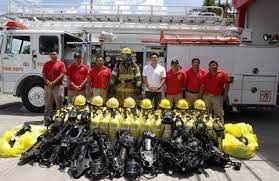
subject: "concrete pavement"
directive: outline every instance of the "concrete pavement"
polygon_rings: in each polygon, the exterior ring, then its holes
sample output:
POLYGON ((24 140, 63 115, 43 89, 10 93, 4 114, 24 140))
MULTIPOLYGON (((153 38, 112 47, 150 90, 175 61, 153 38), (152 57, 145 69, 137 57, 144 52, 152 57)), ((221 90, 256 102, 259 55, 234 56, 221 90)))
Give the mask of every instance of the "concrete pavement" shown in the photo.
MULTIPOLYGON (((232 122, 239 122, 242 120, 252 124, 259 138, 261 149, 259 154, 253 158, 249 160, 242 161, 242 166, 240 171, 236 171, 231 168, 222 169, 218 168, 211 168, 206 170, 210 176, 207 178, 203 175, 175 175, 167 176, 162 174, 152 180, 164 181, 171 180, 189 180, 198 181, 202 180, 223 181, 238 181, 242 180, 249 181, 256 180, 260 181, 262 180, 273 181, 279 179, 279 172, 273 164, 273 160, 277 160, 279 156, 272 151, 273 149, 272 145, 275 145, 274 149, 276 150, 278 142, 275 137, 278 133, 277 128, 278 121, 276 121, 278 117, 277 113, 263 114, 257 114, 254 113, 250 114, 229 115, 229 117, 232 122)), ((0 180, 18 181, 19 180, 24 181, 39 180, 41 181, 71 180, 67 173, 59 172, 57 165, 50 168, 42 168, 36 164, 33 166, 29 165, 17 166, 18 158, 0 158, 0 180)), ((43 117, 41 114, 36 114, 28 112, 23 106, 22 103, 15 100, 15 103, 4 108, 0 108, 0 135, 19 124, 26 122, 31 122, 35 124, 40 124, 43 117)), ((83 177, 77 180, 88 180, 87 178, 83 177)), ((141 178, 138 180, 146 180, 145 178, 141 178)), ((124 178, 115 180, 125 180, 124 178)), ((10 97, 5 99, 11 99, 10 97)))
POLYGON ((272 111, 271 110, 263 111, 248 111, 237 113, 230 114, 226 117, 228 117, 227 121, 235 123, 240 122, 244 122, 248 123, 253 126, 254 131, 257 135, 259 141, 260 149, 258 155, 265 159, 268 162, 272 165, 278 170, 279 170, 279 135, 279 130, 278 132, 279 124, 279 110, 277 109, 272 111))
POLYGON ((10 95, 8 95, 0 94, 0 110, 15 104, 21 102, 21 98, 10 95))
MULTIPOLYGON (((231 167, 224 170, 215 168, 205 170, 209 173, 209 177, 205 177, 204 175, 178 175, 168 176, 161 174, 153 179, 150 180, 159 181, 169 181, 180 180, 199 181, 203 180, 208 181, 256 181, 254 180, 263 181, 273 181, 279 179, 279 173, 264 161, 257 156, 250 160, 242 162, 242 167, 240 171, 234 171, 231 167)), ((29 181, 33 180, 48 181, 50 180, 55 181, 64 181, 72 179, 66 173, 59 171, 57 165, 50 168, 44 168, 40 167, 36 164, 33 166, 28 165, 22 166, 17 166, 18 158, 0 159, 0 180, 19 181, 29 181)), ((90 180, 84 177, 83 177, 77 180, 90 180)), ((113 180, 126 180, 123 178, 118 179, 113 180)), ((143 178, 138 179, 141 180, 148 180, 143 178)))

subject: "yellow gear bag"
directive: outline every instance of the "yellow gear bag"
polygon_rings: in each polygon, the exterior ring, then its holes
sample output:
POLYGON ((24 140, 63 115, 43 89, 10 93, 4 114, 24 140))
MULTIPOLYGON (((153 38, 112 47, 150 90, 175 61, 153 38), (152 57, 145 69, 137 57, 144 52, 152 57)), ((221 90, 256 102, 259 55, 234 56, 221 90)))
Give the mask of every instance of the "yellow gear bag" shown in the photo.
POLYGON ((259 149, 259 146, 257 136, 254 134, 249 133, 245 134, 241 139, 246 141, 241 141, 241 140, 228 133, 226 133, 225 137, 222 141, 222 148, 223 152, 235 158, 242 159, 249 159, 255 156, 255 155, 259 149))
POLYGON ((227 124, 225 124, 225 132, 230 134, 236 137, 240 137, 248 133, 253 133, 253 129, 251 125, 250 124, 240 123, 235 124, 229 123, 227 124))
POLYGON ((18 137, 16 137, 17 132, 21 129, 23 125, 19 125, 11 130, 4 133, 4 134, 0 139, 0 156, 5 157, 15 157, 19 156, 30 148, 37 142, 37 138, 47 130, 48 129, 44 126, 30 125, 31 127, 31 132, 28 131, 26 132, 22 135, 18 137), (9 141, 14 138, 16 140, 13 146, 9 145, 9 141))

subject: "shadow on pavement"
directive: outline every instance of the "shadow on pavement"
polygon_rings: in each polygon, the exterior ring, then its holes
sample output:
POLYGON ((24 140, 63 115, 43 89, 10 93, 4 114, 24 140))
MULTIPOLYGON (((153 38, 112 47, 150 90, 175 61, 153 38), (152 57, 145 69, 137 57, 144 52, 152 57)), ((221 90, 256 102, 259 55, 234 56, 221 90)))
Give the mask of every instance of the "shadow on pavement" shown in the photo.
POLYGON ((43 121, 27 121, 29 122, 25 122, 30 124, 33 125, 44 125, 43 121))
POLYGON ((22 102, 16 102, 14 103, 5 105, 1 105, 0 111, 0 115, 4 115, 19 116, 41 116, 44 114, 42 113, 32 113, 27 110, 23 105, 22 102))

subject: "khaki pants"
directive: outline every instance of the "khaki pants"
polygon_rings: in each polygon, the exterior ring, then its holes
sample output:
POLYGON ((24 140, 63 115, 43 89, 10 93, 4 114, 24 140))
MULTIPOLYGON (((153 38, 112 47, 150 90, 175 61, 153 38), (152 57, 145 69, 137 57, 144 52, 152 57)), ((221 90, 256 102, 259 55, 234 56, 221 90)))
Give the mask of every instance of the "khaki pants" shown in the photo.
POLYGON ((97 96, 101 96, 103 99, 105 103, 106 99, 107 101, 108 89, 96 88, 92 88, 93 94, 92 93, 93 97, 97 96))
POLYGON ((183 93, 178 93, 180 94, 172 95, 168 95, 168 93, 166 97, 172 104, 172 106, 175 106, 178 101, 179 100, 183 98, 183 93))
POLYGON ((56 108, 56 109, 60 109, 63 104, 64 96, 64 89, 63 85, 57 85, 50 87, 45 85, 44 89, 45 91, 45 106, 44 115, 44 119, 45 121, 48 117, 50 112, 52 111, 53 107, 53 103, 55 100, 56 108))
POLYGON ((85 96, 85 90, 79 91, 68 90, 68 97, 67 102, 68 104, 72 102, 73 98, 79 95, 81 95, 85 96))
POLYGON ((193 107, 195 101, 199 99, 199 93, 193 93, 186 91, 186 95, 184 96, 186 96, 186 100, 188 101, 190 107, 193 107))
POLYGON ((214 114, 221 118, 223 118, 224 114, 223 105, 223 96, 219 95, 220 96, 216 96, 205 94, 203 97, 204 100, 207 108, 208 113, 211 114, 213 110, 214 112, 214 114))

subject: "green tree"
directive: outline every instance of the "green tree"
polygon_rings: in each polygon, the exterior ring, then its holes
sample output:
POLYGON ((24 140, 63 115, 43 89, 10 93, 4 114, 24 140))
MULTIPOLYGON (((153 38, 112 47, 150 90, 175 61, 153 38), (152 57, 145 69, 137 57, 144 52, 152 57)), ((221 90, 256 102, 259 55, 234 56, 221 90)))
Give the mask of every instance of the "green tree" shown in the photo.
MULTIPOLYGON (((203 2, 203 6, 216 6, 215 1, 216 0, 204 0, 203 2)), ((217 14, 220 12, 216 12, 216 9, 212 8, 214 9, 210 8, 204 8, 206 9, 202 9, 204 10, 202 11, 213 12, 217 14)))
POLYGON ((215 6, 216 4, 215 5, 215 0, 204 0, 203 2, 203 6, 215 6))
POLYGON ((224 13, 224 18, 226 15, 226 7, 228 12, 227 17, 230 18, 234 18, 234 15, 232 11, 232 5, 230 3, 226 4, 227 3, 223 3, 218 6, 222 8, 224 13))

